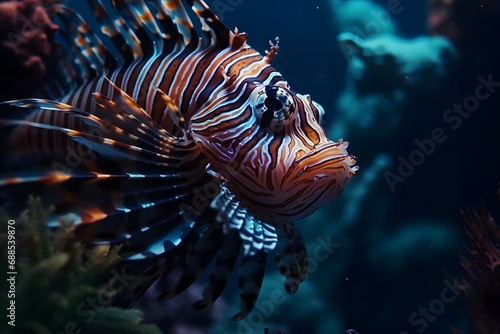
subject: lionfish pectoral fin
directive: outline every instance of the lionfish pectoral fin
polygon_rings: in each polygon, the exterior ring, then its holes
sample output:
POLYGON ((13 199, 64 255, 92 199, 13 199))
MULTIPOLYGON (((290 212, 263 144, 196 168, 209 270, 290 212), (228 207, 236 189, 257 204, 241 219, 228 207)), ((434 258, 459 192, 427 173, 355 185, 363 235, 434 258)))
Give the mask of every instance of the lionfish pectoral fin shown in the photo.
MULTIPOLYGON (((151 262, 138 264, 136 263, 122 262, 117 266, 116 271, 132 278, 128 283, 127 287, 115 295, 113 300, 113 304, 127 308, 132 307, 158 279, 164 271, 165 266, 164 261, 149 261, 151 262)), ((111 278, 116 280, 116 277, 111 278)))
POLYGON ((275 257, 280 272, 285 278, 285 290, 291 294, 296 292, 301 282, 303 282, 307 276, 308 268, 308 262, 306 250, 304 244, 300 235, 292 222, 290 222, 283 225, 283 230, 285 234, 284 247, 275 257))
POLYGON ((238 233, 235 229, 225 234, 223 245, 219 252, 216 255, 214 267, 210 275, 208 284, 202 293, 203 299, 194 303, 191 307, 194 311, 203 311, 209 307, 218 299, 227 283, 235 265, 241 248, 241 240, 238 236, 238 233))
MULTIPOLYGON (((124 259, 120 264, 119 269, 125 270, 128 275, 132 275, 134 278, 125 289, 116 296, 114 300, 115 304, 125 307, 129 307, 139 300, 151 286, 160 280, 165 279, 169 279, 172 272, 185 261, 185 253, 199 241, 199 224, 192 223, 187 226, 182 227, 182 223, 177 223, 177 228, 172 232, 163 233, 160 231, 151 231, 155 233, 138 233, 123 244, 120 254, 124 259), (139 253, 137 251, 141 249, 144 250, 139 253), (156 241, 151 242, 154 237, 156 241)), ((175 224, 175 222, 163 222, 162 225, 175 224)))
POLYGON ((115 243, 129 241, 128 253, 140 254, 148 250, 153 255, 166 251, 164 241, 179 240, 172 231, 174 226, 185 224, 180 207, 186 201, 192 201, 192 188, 210 181, 211 177, 206 174, 204 156, 195 143, 187 138, 179 138, 171 135, 157 124, 132 98, 115 86, 116 90, 112 99, 100 93, 93 94, 95 103, 93 113, 58 102, 39 99, 30 99, 6 102, 12 106, 37 109, 25 120, 19 121, 0 117, 0 125, 20 124, 10 135, 7 145, 13 155, 5 158, 6 172, 0 175, 0 185, 23 204, 27 188, 39 190, 39 195, 56 206, 56 214, 75 213, 81 218, 76 232, 86 241, 115 243), (34 174, 28 175, 18 168, 26 158, 30 159, 34 174), (163 234, 169 240, 160 240, 163 234), (147 248, 149 243, 156 248, 147 248))
POLYGON ((119 296, 124 305, 130 305, 136 301, 157 281, 156 288, 159 292, 158 299, 162 300, 172 298, 183 291, 192 284, 210 261, 212 254, 218 250, 220 240, 217 230, 211 229, 209 224, 213 219, 209 213, 188 224, 180 222, 163 222, 159 224, 160 228, 167 228, 172 225, 176 226, 171 232, 152 231, 148 235, 149 230, 140 232, 133 236, 123 245, 121 255, 130 252, 134 254, 125 259, 123 266, 130 269, 136 277, 128 290, 119 296), (177 283, 172 284, 172 280, 180 270, 181 276, 177 283), (140 248, 145 250, 139 253, 140 248), (152 239, 157 240, 152 243, 152 239))
POLYGON ((178 295, 194 283, 211 262, 217 253, 222 247, 224 239, 221 229, 211 225, 208 229, 189 251, 181 268, 181 276, 176 284, 172 284, 159 295, 159 299, 164 300, 172 298, 178 295))

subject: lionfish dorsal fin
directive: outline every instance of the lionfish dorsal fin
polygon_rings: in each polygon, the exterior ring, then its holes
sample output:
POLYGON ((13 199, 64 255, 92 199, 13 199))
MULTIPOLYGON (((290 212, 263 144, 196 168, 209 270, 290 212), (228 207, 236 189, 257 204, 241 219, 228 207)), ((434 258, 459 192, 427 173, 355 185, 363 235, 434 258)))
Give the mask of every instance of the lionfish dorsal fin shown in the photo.
POLYGON ((209 7, 204 1, 200 0, 187 0, 188 4, 191 6, 195 13, 199 18, 201 22, 203 31, 208 40, 217 48, 224 48, 230 45, 232 45, 232 41, 235 35, 230 31, 218 17, 209 7))
POLYGON ((241 34, 239 31, 237 27, 235 27, 234 33, 232 33, 231 37, 232 37, 231 41, 230 45, 231 43, 232 48, 236 49, 241 47, 246 43, 247 39, 247 34, 243 32, 241 34))
POLYGON ((126 22, 133 34, 139 42, 141 51, 144 57, 150 57, 155 53, 159 54, 161 51, 161 33, 158 26, 154 20, 152 15, 145 3, 141 0, 134 0, 130 1, 120 0, 112 0, 113 8, 122 20, 119 20, 118 26, 126 22))
POLYGON ((246 34, 230 31, 203 0, 187 0, 192 10, 199 18, 204 36, 198 36, 186 8, 180 0, 152 0, 147 2, 143 0, 113 0, 109 6, 104 6, 102 0, 86 0, 96 19, 102 33, 110 39, 119 56, 118 60, 80 15, 66 5, 46 3, 50 11, 56 14, 60 35, 65 42, 63 46, 64 52, 59 56, 64 59, 58 67, 59 72, 57 80, 51 84, 51 89, 59 92, 53 98, 59 98, 97 77, 108 74, 120 67, 126 67, 136 60, 149 59, 174 52, 184 48, 211 48, 219 50, 229 47, 239 48, 246 43, 246 34))
POLYGON ((267 63, 270 63, 275 57, 278 53, 279 49, 279 37, 276 37, 275 40, 276 44, 274 44, 271 40, 269 41, 270 49, 265 51, 266 55, 265 59, 267 63))
POLYGON ((137 59, 143 56, 143 54, 140 41, 123 19, 118 15, 114 18, 112 18, 100 1, 92 0, 87 0, 87 1, 97 20, 102 32, 106 35, 110 37, 115 47, 123 58, 126 64, 130 63, 135 59, 137 59))
POLYGON ((90 33, 90 29, 82 17, 72 9, 64 5, 56 5, 50 8, 57 13, 64 29, 60 29, 61 35, 68 45, 74 49, 75 53, 79 60, 80 71, 82 76, 91 76, 104 71, 103 65, 106 60, 113 57, 103 46, 102 42, 96 39, 95 35, 90 33), (89 73, 92 71, 96 73, 89 73))
POLYGON ((64 78, 64 73, 58 74, 58 79, 62 81, 66 81, 64 85, 72 87, 81 85, 96 76, 97 74, 105 71, 103 64, 107 62, 111 64, 114 58, 95 35, 91 33, 89 27, 80 15, 70 8, 64 5, 56 4, 49 8, 52 12, 56 13, 60 22, 59 27, 59 34, 70 49, 66 51, 72 59, 72 64, 66 61, 66 66, 59 67, 58 70, 67 73, 71 71, 70 80, 64 78))

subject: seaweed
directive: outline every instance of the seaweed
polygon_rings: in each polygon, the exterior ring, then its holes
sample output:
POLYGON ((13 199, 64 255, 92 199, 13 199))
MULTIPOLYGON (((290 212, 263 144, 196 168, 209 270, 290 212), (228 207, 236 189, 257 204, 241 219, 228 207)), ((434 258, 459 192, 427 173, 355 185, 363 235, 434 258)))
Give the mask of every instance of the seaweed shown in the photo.
MULTIPOLYGON (((118 254, 119 246, 102 245, 90 247, 81 243, 74 234, 74 215, 68 214, 58 221, 59 227, 53 232, 47 225, 53 210, 49 208, 44 208, 39 198, 30 197, 27 209, 15 220, 9 220, 5 213, 0 213, 0 218, 7 231, 7 222, 15 223, 16 261, 15 266, 16 274, 9 277, 15 281, 15 295, 1 294, 0 299, 1 305, 9 305, 14 301, 15 309, 14 316, 3 321, 0 326, 0 333, 35 333, 39 334, 52 333, 127 333, 156 334, 162 332, 156 325, 142 323, 143 315, 141 311, 133 309, 125 309, 111 306, 112 298, 123 280, 113 267, 121 260, 118 254)), ((1 255, 6 268, 12 269, 7 266, 7 250, 5 238, 1 239, 1 255)))

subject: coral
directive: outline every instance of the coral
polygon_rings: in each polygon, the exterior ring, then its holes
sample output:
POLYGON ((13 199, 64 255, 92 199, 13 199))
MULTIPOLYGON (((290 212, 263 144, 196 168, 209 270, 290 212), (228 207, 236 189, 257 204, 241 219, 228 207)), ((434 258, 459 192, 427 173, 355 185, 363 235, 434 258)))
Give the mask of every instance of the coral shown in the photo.
POLYGON ((371 1, 365 0, 352 1, 338 0, 332 0, 331 4, 337 28, 340 32, 348 32, 353 33, 361 37, 367 36, 372 37, 383 34, 394 34, 397 28, 394 22, 387 17, 383 7, 371 1))
POLYGON ((401 38, 391 35, 384 35, 367 39, 363 39, 351 33, 343 33, 338 36, 339 42, 349 60, 345 89, 339 97, 337 104, 341 119, 331 131, 341 136, 345 133, 353 134, 361 130, 371 129, 376 132, 378 140, 393 137, 394 131, 404 118, 411 116, 402 114, 414 100, 425 94, 429 95, 445 83, 457 57, 456 51, 452 44, 446 39, 441 37, 428 37, 424 36, 410 40, 401 38))
MULTIPOLYGON (((340 277, 332 268, 329 275, 336 284, 323 289, 325 295, 333 296, 341 306, 337 309, 345 327, 354 327, 361 332, 399 332, 408 325, 408 317, 422 302, 427 282, 442 282, 440 271, 433 268, 442 268, 442 262, 455 260, 455 250, 460 234, 447 213, 450 207, 455 208, 452 197, 440 198, 428 189, 418 189, 425 184, 432 188, 435 178, 428 170, 412 174, 408 182, 394 192, 384 180, 384 173, 393 170, 399 155, 412 149, 409 143, 422 136, 423 130, 441 125, 441 116, 452 96, 456 83, 452 81, 459 59, 458 48, 446 38, 439 36, 406 37, 415 33, 397 29, 396 21, 402 22, 418 3, 403 2, 404 13, 387 19, 381 14, 377 17, 364 12, 356 23, 339 28, 338 42, 347 64, 346 83, 336 102, 337 112, 328 132, 333 136, 349 137, 351 145, 361 148, 359 154, 363 171, 350 187, 317 225, 331 221, 337 227, 321 234, 334 236, 342 245, 338 256, 357 260, 352 264, 336 263, 345 277, 340 277), (367 317, 379 320, 378 331, 358 320, 367 317), (380 307, 375 308, 366 304, 364 298, 367 294, 373 300, 382 300, 380 307), (367 28, 378 26, 381 30, 377 35, 367 28), (413 287, 407 292, 401 286, 413 287)), ((442 318, 434 324, 433 332, 440 332, 446 321, 442 318)), ((426 164, 424 168, 439 167, 435 161, 426 164)), ((339 5, 337 18, 345 14, 339 5)), ((446 177, 438 173, 438 184, 446 177)), ((350 6, 356 7, 359 1, 350 1, 350 6)), ((435 154, 434 159, 442 159, 445 155, 439 156, 435 154)))
POLYGON ((0 65, 1 78, 0 83, 0 90, 4 96, 20 96, 37 88, 41 83, 47 69, 48 61, 53 45, 55 33, 58 29, 57 25, 52 22, 48 14, 43 7, 41 2, 36 0, 26 0, 22 1, 9 1, 0 3, 0 57, 2 61, 0 65))
MULTIPOLYGON (((400 129, 417 122, 421 115, 422 109, 427 110, 435 107, 430 97, 442 92, 449 82, 451 73, 455 70, 459 57, 457 49, 448 39, 440 36, 422 36, 411 39, 399 37, 395 21, 390 15, 390 11, 370 1, 337 1, 331 3, 340 34, 337 37, 341 51, 348 62, 345 87, 337 99, 337 120, 329 130, 334 136, 342 137, 348 135, 353 138, 368 137, 363 140, 371 142, 376 146, 390 147, 390 139, 398 137, 400 129), (423 101, 429 101, 432 105, 414 110, 423 101), (370 33, 370 27, 377 27, 377 33, 370 33)), ((366 159, 375 157, 358 154, 366 159)), ((351 140, 351 145, 361 144, 351 140)), ((387 154, 392 152, 378 152, 387 154)))
POLYGON ((500 3, 495 0, 428 0, 428 15, 427 26, 430 33, 436 35, 442 35, 447 37, 455 43, 460 44, 466 43, 476 39, 481 39, 486 35, 485 32, 491 33, 494 31, 498 32, 500 27, 497 19, 500 12, 500 3))
POLYGON ((441 35, 446 36, 453 41, 458 41, 461 37, 461 31, 455 16, 454 15, 454 9, 456 1, 452 0, 428 0, 428 12, 427 27, 429 32, 434 35, 441 35))
MULTIPOLYGON (((30 198, 27 210, 15 221, 16 231, 16 249, 18 253, 16 266, 17 272, 15 297, 9 300, 15 300, 15 327, 8 325, 6 321, 2 321, 0 331, 4 333, 59 333, 63 332, 96 333, 148 333, 153 334, 162 333, 155 325, 142 323, 142 313, 137 310, 127 310, 109 306, 112 297, 125 278, 118 273, 106 284, 102 284, 101 280, 120 259, 117 253, 119 247, 99 246, 88 249, 75 239, 71 215, 60 221, 60 226, 52 237, 46 223, 53 211, 43 208, 39 199, 30 198)), ((0 302, 4 305, 9 302, 7 294, 2 294, 0 302)), ((1 246, 2 259, 7 259, 6 247, 1 246)), ((6 217, 1 217, 7 223, 6 217)))
POLYGON ((485 334, 496 334, 500 333, 500 319, 498 316, 500 312, 500 250, 499 246, 500 238, 500 225, 498 225, 484 207, 479 214, 476 210, 469 210, 463 213, 465 224, 465 231, 469 242, 468 249, 468 256, 462 256, 460 263, 466 272, 466 277, 461 280, 461 289, 464 293, 468 306, 469 316, 473 327, 476 333, 485 334))

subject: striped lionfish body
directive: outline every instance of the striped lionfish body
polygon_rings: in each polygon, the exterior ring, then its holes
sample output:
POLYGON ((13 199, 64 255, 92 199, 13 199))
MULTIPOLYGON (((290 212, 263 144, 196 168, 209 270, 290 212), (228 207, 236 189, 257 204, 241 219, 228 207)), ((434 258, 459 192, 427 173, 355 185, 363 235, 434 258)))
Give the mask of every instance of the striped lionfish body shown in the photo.
POLYGON ((122 256, 138 277, 132 299, 136 299, 160 277, 167 277, 179 268, 181 273, 180 281, 161 292, 160 298, 172 298, 193 283, 210 263, 215 263, 202 299, 194 305, 194 309, 203 309, 211 305, 221 293, 241 253, 240 278, 241 311, 234 319, 242 319, 251 311, 260 290, 267 255, 277 244, 279 230, 283 250, 276 256, 288 292, 294 293, 307 274, 307 258, 301 238, 292 222, 307 216, 324 203, 337 197, 356 170, 355 159, 347 154, 347 142, 329 140, 320 124, 324 110, 307 95, 297 94, 270 64, 279 49, 274 43, 264 57, 246 44, 246 34, 229 31, 202 0, 186 1, 201 21, 203 35, 200 39, 181 0, 132 1, 114 0, 108 11, 99 1, 87 0, 104 32, 108 35, 119 55, 118 60, 75 12, 60 4, 49 8, 55 13, 72 62, 60 64, 63 75, 52 83, 55 91, 68 92, 60 101, 31 99, 7 102, 15 106, 35 109, 25 120, 2 119, 3 124, 17 125, 9 139, 9 173, 0 180, 3 191, 24 187, 36 191, 57 207, 51 226, 57 226, 61 214, 71 212, 76 216, 76 234, 86 242, 122 243, 122 256), (18 165, 30 162, 29 172, 17 172, 18 165))

